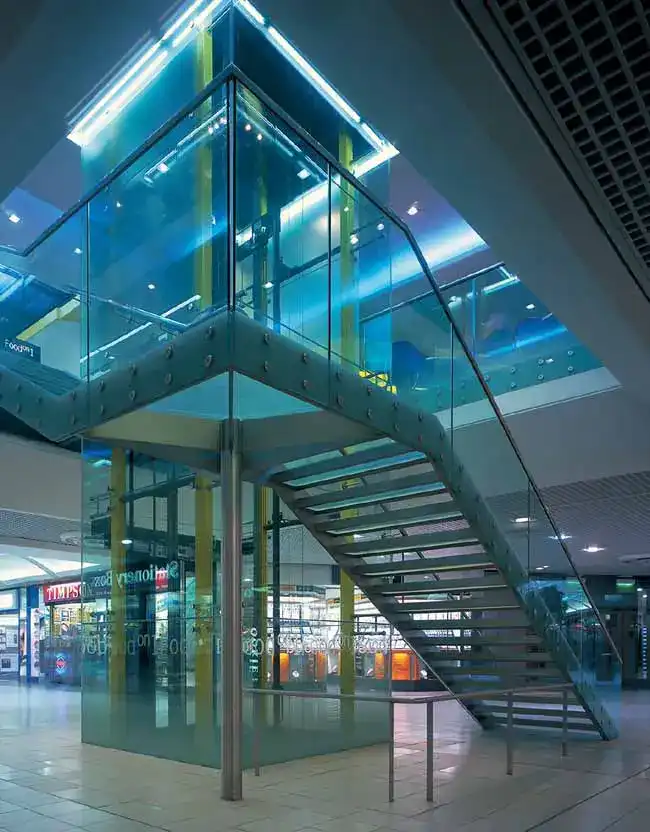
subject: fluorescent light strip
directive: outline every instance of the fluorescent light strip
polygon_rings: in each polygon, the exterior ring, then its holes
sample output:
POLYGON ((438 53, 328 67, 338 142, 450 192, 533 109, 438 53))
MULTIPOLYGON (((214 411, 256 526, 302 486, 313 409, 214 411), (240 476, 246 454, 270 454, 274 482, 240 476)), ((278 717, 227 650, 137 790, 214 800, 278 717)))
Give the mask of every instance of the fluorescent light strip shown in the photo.
MULTIPOLYGON (((213 13, 226 0, 213 0, 199 12, 205 0, 195 0, 167 29, 160 40, 148 49, 70 131, 67 138, 83 147, 116 117, 119 111, 142 91, 171 56, 167 48, 169 40, 173 38, 170 46, 175 49, 205 24, 213 13), (189 20, 189 25, 182 27, 189 20)), ((239 10, 259 26, 265 34, 342 115, 358 126, 371 143, 384 157, 373 165, 374 167, 398 154, 397 149, 386 141, 361 119, 360 115, 350 105, 274 26, 265 27, 266 20, 249 0, 232 0, 239 10)), ((357 176, 363 176, 372 167, 354 170, 357 176)))
POLYGON ((383 149, 374 154, 370 154, 362 159, 357 163, 353 165, 353 173, 358 179, 370 172, 397 155, 399 155, 399 151, 392 145, 385 143, 383 149))
POLYGON ((195 26, 200 27, 204 25, 208 17, 222 4, 223 0, 214 0, 195 18, 195 26))
POLYGON ((142 56, 120 79, 109 91, 75 126, 73 133, 82 133, 85 126, 96 116, 102 112, 102 111, 111 100, 138 71, 150 60, 161 47, 160 41, 149 48, 142 56))
POLYGON ((326 97, 340 109, 350 119, 358 125, 361 121, 361 117, 347 102, 283 36, 273 26, 269 26, 267 31, 269 35, 282 50, 301 71, 310 78, 326 97))
POLYGON ((377 150, 382 150, 386 143, 371 127, 364 122, 360 124, 360 128, 365 134, 369 141, 374 145, 377 150))
POLYGON ((106 108, 85 131, 79 131, 77 127, 68 135, 69 139, 80 146, 85 146, 106 124, 110 123, 124 106, 150 83, 167 59, 168 54, 166 50, 158 53, 149 64, 133 82, 125 87, 121 94, 114 98, 111 92, 111 99, 106 108))
POLYGON ((249 0, 237 0, 237 4, 246 15, 261 26, 265 26, 265 19, 249 0))
POLYGON ((196 10, 206 0, 195 0, 195 2, 191 4, 167 30, 163 35, 161 42, 167 41, 192 15, 196 10))
MULTIPOLYGON (((86 362, 100 353, 117 345, 152 326, 153 322, 148 322, 135 328, 116 339, 98 348, 80 359, 80 363, 86 362)), ((201 299, 201 295, 197 294, 164 312, 159 317, 166 318, 178 311, 201 299)))
POLYGON ((207 7, 197 14, 195 18, 190 22, 188 26, 177 35, 172 42, 172 47, 176 48, 182 43, 191 35, 203 27, 208 19, 218 7, 222 4, 223 0, 213 0, 207 7))

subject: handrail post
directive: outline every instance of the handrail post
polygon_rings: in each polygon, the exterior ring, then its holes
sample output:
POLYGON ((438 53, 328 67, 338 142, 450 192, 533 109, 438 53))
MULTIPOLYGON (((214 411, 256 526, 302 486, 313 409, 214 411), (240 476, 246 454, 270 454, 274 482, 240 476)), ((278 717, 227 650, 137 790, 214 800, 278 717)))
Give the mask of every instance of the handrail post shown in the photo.
POLYGON ((507 714, 507 765, 506 772, 509 776, 513 775, 513 760, 514 756, 513 751, 513 694, 511 691, 508 695, 507 714))
POLYGON ((394 731, 395 727, 394 722, 394 703, 391 698, 389 705, 389 766, 388 770, 389 782, 389 801, 390 803, 394 802, 395 774, 395 742, 394 731))
POLYGON ((433 780, 434 758, 434 749, 433 745, 434 741, 434 703, 432 699, 426 702, 426 796, 427 802, 433 802, 433 780))
POLYGON ((253 747, 252 751, 253 755, 254 773, 256 777, 260 777, 260 768, 261 764, 260 760, 261 744, 260 732, 261 726, 260 714, 264 708, 259 706, 264 703, 259 703, 259 697, 253 693, 253 747))
POLYGON ((568 757, 568 689, 564 688, 563 692, 562 715, 562 757, 568 757))

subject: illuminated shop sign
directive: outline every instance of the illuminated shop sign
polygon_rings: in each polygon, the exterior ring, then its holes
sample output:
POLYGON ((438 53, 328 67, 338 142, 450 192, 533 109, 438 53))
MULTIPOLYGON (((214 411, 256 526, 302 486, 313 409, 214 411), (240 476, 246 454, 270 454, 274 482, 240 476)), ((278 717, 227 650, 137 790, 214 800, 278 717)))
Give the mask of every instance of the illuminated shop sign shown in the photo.
POLYGON ((80 601, 82 596, 81 585, 81 581, 70 582, 44 585, 43 590, 44 604, 62 603, 80 601))
POLYGON ((83 582, 78 581, 44 585, 43 590, 45 604, 68 603, 79 602, 109 596, 114 586, 120 589, 131 589, 146 585, 154 584, 156 591, 166 591, 170 580, 178 579, 180 572, 178 561, 173 561, 164 567, 151 564, 147 567, 119 572, 112 570, 91 575, 85 578, 83 582))
POLYGON ((88 596, 101 595, 103 591, 112 589, 114 585, 121 589, 146 584, 154 583, 157 590, 167 590, 169 579, 175 580, 179 575, 179 565, 177 561, 173 561, 162 567, 151 564, 148 567, 120 572, 112 570, 88 577, 85 581, 84 594, 88 596))
POLYGON ((41 358, 41 348, 26 341, 5 338, 0 343, 5 351, 12 352, 15 354, 40 362, 41 358))
POLYGON ((0 592, 0 611, 14 610, 18 608, 17 592, 15 591, 0 592))

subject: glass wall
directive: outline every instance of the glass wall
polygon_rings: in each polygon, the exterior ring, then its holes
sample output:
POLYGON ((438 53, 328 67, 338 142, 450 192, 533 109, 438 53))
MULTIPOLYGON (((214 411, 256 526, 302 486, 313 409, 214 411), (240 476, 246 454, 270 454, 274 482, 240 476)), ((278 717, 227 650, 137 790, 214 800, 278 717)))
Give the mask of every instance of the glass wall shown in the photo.
POLYGON ((215 766, 219 764, 218 696, 219 684, 219 629, 218 600, 220 532, 216 507, 218 495, 213 476, 195 473, 186 468, 123 449, 85 443, 84 454, 83 609, 95 610, 100 602, 106 611, 103 617, 82 614, 83 677, 82 682, 82 737, 87 742, 215 766))
MULTIPOLYGON (((234 77, 193 104, 87 204, 79 215, 85 232, 81 255, 79 375, 112 404, 111 374, 125 367, 137 381, 128 387, 127 415, 83 439, 84 508, 81 628, 83 739, 88 742, 215 766, 220 765, 222 706, 234 678, 221 671, 233 657, 227 628, 235 626, 236 658, 242 660, 244 695, 243 763, 276 761, 386 741, 389 727, 386 705, 352 698, 360 692, 388 693, 397 682, 413 681, 422 670, 400 636, 356 592, 351 578, 340 570, 270 492, 271 477, 290 463, 336 453, 307 422, 326 413, 347 426, 366 425, 373 385, 392 397, 388 411, 435 414, 439 458, 425 470, 436 489, 443 478, 460 505, 468 491, 492 557, 594 712, 611 718, 620 678, 615 650, 606 674, 597 671, 611 645, 603 625, 528 474, 466 346, 405 228, 347 175, 366 154, 349 123, 337 125, 336 154, 327 155, 257 91, 234 77), (174 354, 172 339, 211 339, 209 319, 222 313, 234 324, 229 345, 248 375, 233 371, 164 397, 177 380, 164 362, 174 354), (222 508, 223 419, 245 423, 242 516, 222 508), (271 360, 260 360, 256 347, 278 336, 319 368, 324 393, 314 394, 305 376, 296 380, 284 366, 268 381, 271 360), (243 597, 241 633, 238 603, 225 616, 220 579, 235 564, 241 567, 241 586, 223 585, 243 597), (350 695, 334 704, 305 699, 282 703, 272 690, 306 689, 350 695), (331 378, 363 379, 362 398, 335 396, 331 378), (243 324, 260 339, 243 350, 236 340, 243 324), (145 380, 139 360, 149 354, 160 362, 145 380), (543 573, 551 566, 566 577, 551 588, 543 573)), ((398 420, 375 431, 400 442, 398 420)), ((209 377, 215 356, 201 352, 199 362, 209 377)), ((402 559, 421 556, 410 549, 386 556, 402 559)), ((356 470, 341 485, 342 491, 365 473, 356 470)), ((197 44, 199 66, 206 55, 197 44)))

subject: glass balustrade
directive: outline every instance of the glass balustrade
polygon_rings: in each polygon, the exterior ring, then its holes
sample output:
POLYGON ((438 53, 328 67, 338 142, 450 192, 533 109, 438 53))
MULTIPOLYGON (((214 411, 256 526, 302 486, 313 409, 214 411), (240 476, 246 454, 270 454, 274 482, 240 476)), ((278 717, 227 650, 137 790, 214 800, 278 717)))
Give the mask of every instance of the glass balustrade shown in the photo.
MULTIPOLYGON (((494 395, 521 390, 562 379, 570 379, 582 373, 601 368, 602 364, 571 332, 520 280, 503 266, 496 266, 477 275, 440 289, 466 342, 494 395)), ((563 397, 571 397, 571 385, 563 389, 563 397)))
MULTIPOLYGON (((39 280, 47 284, 48 252, 71 227, 79 234, 68 264, 51 283, 77 304, 73 318, 52 316, 52 330, 74 322, 76 352, 67 364, 55 350, 49 367, 86 383, 135 361, 208 318, 228 310, 234 316, 244 316, 326 358, 411 406, 437 415, 456 457, 482 497, 515 558, 509 574, 532 611, 543 609, 549 637, 585 696, 604 703, 614 721, 620 677, 619 658, 522 461, 478 367, 485 372, 496 395, 512 388, 512 376, 531 384, 597 367, 596 359, 575 351, 569 334, 544 315, 538 321, 521 313, 516 324, 498 325, 493 277, 486 276, 447 306, 408 230, 347 173, 355 164, 343 130, 338 160, 323 153, 261 95, 233 76, 180 119, 53 232, 30 254, 39 280), (546 581, 545 573, 564 577, 546 581)), ((122 569, 131 546, 125 519, 113 508, 113 522, 118 522, 125 538, 108 553, 114 573, 122 569)), ((112 628, 120 633, 147 616, 127 610, 125 596, 113 590, 113 601, 123 607, 112 628)), ((126 461, 104 458, 121 490, 126 488, 126 461)), ((254 400, 260 413, 273 412, 263 399, 277 394, 260 384, 254 400)), ((11 331, 17 339, 25 330, 22 323, 11 331)), ((212 528, 205 529, 212 558, 212 528)), ((120 655, 122 675, 130 659, 120 655)), ((112 686, 123 684, 113 669, 112 686)), ((210 582, 220 566, 211 562, 210 582)))

